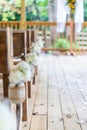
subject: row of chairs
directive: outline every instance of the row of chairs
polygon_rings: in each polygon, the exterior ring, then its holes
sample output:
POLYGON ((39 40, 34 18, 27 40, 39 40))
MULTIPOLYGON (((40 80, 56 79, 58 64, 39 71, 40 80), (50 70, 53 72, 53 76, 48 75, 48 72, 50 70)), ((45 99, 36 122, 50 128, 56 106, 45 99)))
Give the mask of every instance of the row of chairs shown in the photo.
MULTIPOLYGON (((14 65, 18 63, 18 61, 23 60, 25 60, 25 55, 30 52, 30 48, 34 42, 35 43, 38 39, 38 31, 36 30, 31 29, 27 30, 13 30, 9 28, 4 28, 6 29, 0 29, 0 78, 2 78, 3 82, 3 86, 4 98, 8 98, 8 91, 9 81, 8 77, 10 72, 14 65), (17 60, 14 60, 15 59, 17 60)), ((27 121, 28 119, 28 98, 32 97, 31 96, 31 84, 35 84, 36 77, 37 71, 37 67, 35 67, 35 71, 34 76, 32 80, 25 83, 26 87, 26 98, 23 104, 16 105, 16 110, 21 112, 19 113, 22 115, 22 119, 23 121, 27 121), (33 79, 33 83, 32 81, 33 79)), ((19 125, 18 123, 18 130, 20 126, 19 125)))

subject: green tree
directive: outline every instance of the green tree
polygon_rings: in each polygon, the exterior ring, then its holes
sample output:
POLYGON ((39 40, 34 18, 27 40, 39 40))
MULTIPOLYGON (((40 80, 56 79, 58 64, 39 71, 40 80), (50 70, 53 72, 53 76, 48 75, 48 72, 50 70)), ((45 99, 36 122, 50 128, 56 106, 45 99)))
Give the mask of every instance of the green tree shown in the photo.
MULTIPOLYGON (((31 20, 29 21, 35 20, 44 21, 48 20, 48 9, 47 11, 48 0, 26 0, 26 20, 31 20)), ((20 8, 21 10, 21 0, 3 0, 2 4, 0 1, 0 20, 7 21, 11 20, 12 21, 16 20, 20 20, 21 13, 20 8), (4 1, 4 5, 3 3, 4 1)))
POLYGON ((5 21, 7 21, 12 20, 10 21, 18 20, 18 16, 17 18, 18 14, 20 18, 20 12, 21 14, 20 9, 20 5, 19 7, 20 3, 19 4, 18 0, 16 1, 18 2, 16 2, 12 0, 1 0, 0 3, 0 20, 5 21))
POLYGON ((87 21, 87 0, 84 0, 84 20, 87 21))
POLYGON ((48 0, 31 0, 29 1, 29 0, 27 0, 26 4, 27 3, 27 6, 26 6, 26 13, 27 15, 26 15, 27 20, 39 20, 39 21, 47 21, 48 20, 48 9, 47 10, 48 0), (32 19, 29 19, 32 18, 32 19), (28 2, 28 3, 27 2, 28 2))

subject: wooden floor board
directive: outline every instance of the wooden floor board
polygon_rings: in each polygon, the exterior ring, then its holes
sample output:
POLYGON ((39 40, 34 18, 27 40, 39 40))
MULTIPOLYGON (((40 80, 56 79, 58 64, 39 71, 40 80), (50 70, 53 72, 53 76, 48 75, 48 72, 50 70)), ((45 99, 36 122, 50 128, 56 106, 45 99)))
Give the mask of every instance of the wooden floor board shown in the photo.
POLYGON ((31 130, 46 130, 46 116, 42 115, 34 115, 32 119, 32 121, 31 130))
MULTIPOLYGON (((55 64, 56 66, 55 65, 56 70, 59 70, 57 71, 56 72, 57 80, 59 84, 60 88, 59 86, 60 95, 61 103, 62 108, 61 106, 62 111, 64 126, 64 130, 75 130, 73 129, 81 130, 80 126, 76 123, 76 121, 78 118, 75 110, 75 106, 74 106, 72 98, 69 90, 68 85, 66 81, 65 74, 66 72, 66 76, 68 72, 67 70, 64 74, 64 70, 63 70, 61 61, 63 58, 64 57, 60 57, 57 61, 56 59, 57 64, 55 64), (62 87, 62 93, 61 90, 61 85, 62 87)), ((63 62, 65 61, 64 59, 63 62)))
MULTIPOLYGON (((32 116, 33 116, 34 106, 36 98, 36 96, 38 88, 38 77, 36 83, 36 84, 31 86, 31 95, 32 95, 28 102, 29 103, 29 107, 27 108, 29 108, 28 112, 29 112, 28 118, 28 122, 23 122, 23 126, 22 124, 23 129, 21 130, 29 130, 31 126, 32 116)), ((41 75, 41 71, 40 71, 42 68, 42 62, 43 56, 41 56, 39 60, 39 62, 38 67, 39 65, 38 71, 39 75, 41 75)))
POLYGON ((61 110, 61 106, 60 99, 58 91, 58 87, 55 77, 54 65, 55 63, 53 61, 53 57, 49 56, 48 63, 48 73, 49 71, 48 76, 48 130, 64 130, 63 123, 62 115, 61 110))
MULTIPOLYGON (((77 114, 78 120, 75 122, 79 122, 79 124, 82 130, 83 130, 87 129, 87 125, 85 120, 87 120, 86 116, 87 118, 87 109, 85 109, 85 106, 83 102, 86 101, 84 99, 84 95, 83 94, 79 89, 79 85, 80 85, 77 79, 77 75, 78 75, 80 74, 76 72, 76 68, 75 70, 72 64, 72 62, 70 62, 72 57, 71 56, 70 60, 66 58, 65 58, 64 62, 62 61, 61 61, 63 68, 63 72, 65 72, 65 76, 68 83, 68 85, 71 95, 72 93, 72 98, 74 103, 77 114), (68 71, 67 73, 66 67, 68 67, 68 71), (81 123, 81 121, 83 122, 85 123, 81 123)), ((82 79, 79 80, 82 81, 82 79)), ((83 89, 83 86, 82 87, 83 89)))
POLYGON ((42 68, 41 75, 39 75, 39 79, 38 83, 39 81, 38 85, 37 96, 36 97, 34 109, 34 113, 40 114, 43 115, 41 114, 46 115, 47 113, 47 60, 46 62, 47 58, 44 58, 44 65, 43 63, 42 68))
POLYGON ((45 63, 47 63, 46 59, 48 58, 44 57, 44 59, 42 61, 40 66, 41 66, 41 70, 39 66, 38 74, 37 89, 37 90, 35 98, 33 111, 32 116, 30 127, 29 129, 32 130, 46 130, 46 121, 47 117, 46 119, 47 115, 47 68, 46 70, 47 66, 46 68, 47 64, 45 63), (44 65, 43 63, 44 61, 44 65))
POLYGON ((56 71, 55 69, 56 74, 56 78, 57 82, 59 85, 59 93, 60 95, 62 108, 63 114, 67 114, 65 115, 70 114, 76 114, 72 100, 69 90, 67 86, 67 82, 66 82, 64 74, 60 63, 59 64, 59 60, 57 64, 57 57, 55 60, 56 63, 55 66, 56 71))

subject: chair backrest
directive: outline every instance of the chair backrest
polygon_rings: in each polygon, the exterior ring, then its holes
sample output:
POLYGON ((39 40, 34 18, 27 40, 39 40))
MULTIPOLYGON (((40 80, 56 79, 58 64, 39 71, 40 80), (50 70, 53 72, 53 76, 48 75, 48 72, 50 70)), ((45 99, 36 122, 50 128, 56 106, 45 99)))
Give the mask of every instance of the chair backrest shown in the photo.
POLYGON ((38 37, 38 31, 34 29, 28 29, 27 31, 26 29, 27 41, 27 53, 31 52, 30 51, 30 49, 29 51, 30 47, 32 47, 32 44, 37 41, 38 37))
POLYGON ((0 73, 8 73, 12 67, 13 65, 12 59, 13 53, 13 48, 11 34, 11 29, 10 28, 6 28, 4 29, 0 29, 0 73))
POLYGON ((27 50, 26 41, 26 31, 24 30, 13 30, 13 51, 14 57, 19 57, 22 53, 26 54, 27 50))
POLYGON ((32 29, 31 32, 31 42, 36 42, 36 41, 38 38, 38 30, 32 29))

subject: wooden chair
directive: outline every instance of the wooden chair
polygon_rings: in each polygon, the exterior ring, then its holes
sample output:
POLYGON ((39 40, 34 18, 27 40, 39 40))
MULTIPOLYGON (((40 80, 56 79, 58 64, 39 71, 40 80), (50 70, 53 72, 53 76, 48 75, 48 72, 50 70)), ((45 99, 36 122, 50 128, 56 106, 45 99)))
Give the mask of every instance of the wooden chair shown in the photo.
MULTIPOLYGON (((22 60, 25 60, 25 56, 27 52, 27 43, 26 45, 27 41, 26 43, 27 38, 26 35, 26 31, 24 30, 13 30, 13 54, 15 58, 17 58, 21 57, 22 60)), ((29 80, 26 84, 25 82, 26 88, 25 92, 26 90, 26 99, 24 103, 23 104, 23 121, 27 121, 28 119, 28 96, 30 99, 31 95, 31 89, 30 82, 29 80)))
MULTIPOLYGON (((32 31, 33 33, 31 33, 31 30, 13 30, 13 53, 15 58, 16 56, 16 58, 21 56, 21 54, 23 54, 25 55, 21 57, 22 60, 25 60, 25 56, 26 54, 30 52, 30 47, 32 43, 32 42, 31 38, 32 40, 34 36, 34 30, 32 31)), ((28 111, 27 107, 28 109, 27 103, 28 105, 28 98, 32 97, 31 96, 31 83, 32 85, 31 81, 28 81, 26 84, 26 99, 24 103, 23 110, 23 120, 25 121, 28 119, 27 114, 27 109, 28 111)), ((35 84, 36 74, 35 72, 33 79, 33 84, 35 84)), ((34 38, 33 42, 35 40, 34 38)))
MULTIPOLYGON (((2 74, 1 77, 3 81, 3 88, 4 94, 4 98, 8 98, 8 90, 9 82, 8 78, 10 71, 13 67, 13 50, 12 35, 12 30, 10 28, 6 28, 4 29, 0 29, 0 73, 2 74)), ((20 121, 21 123, 22 119, 21 121, 22 117, 22 105, 20 104, 16 104, 18 105, 15 105, 16 110, 17 124, 17 130, 20 130, 21 125, 20 121)), ((11 104, 8 103, 10 103, 9 100, 6 99, 6 100, 3 99, 2 101, 7 101, 4 103, 8 104, 7 103, 10 105, 8 106, 12 108, 13 105, 11 104)))
MULTIPOLYGON (((32 45, 37 41, 38 37, 38 30, 32 29, 31 30, 31 45, 32 45)), ((33 79, 33 84, 35 84, 36 80, 36 76, 38 72, 37 71, 37 65, 35 68, 35 73, 33 79)))

